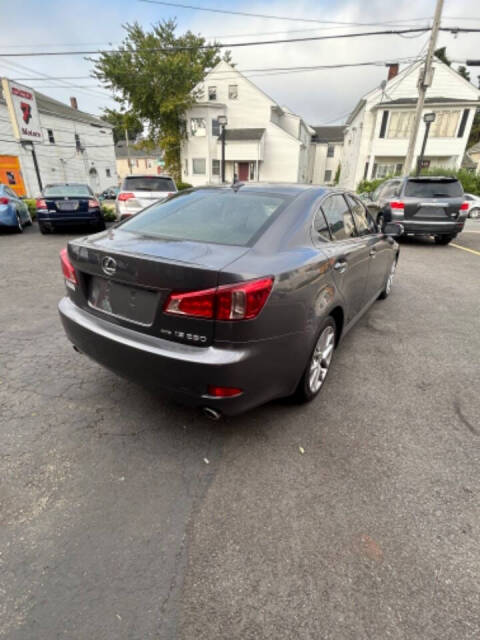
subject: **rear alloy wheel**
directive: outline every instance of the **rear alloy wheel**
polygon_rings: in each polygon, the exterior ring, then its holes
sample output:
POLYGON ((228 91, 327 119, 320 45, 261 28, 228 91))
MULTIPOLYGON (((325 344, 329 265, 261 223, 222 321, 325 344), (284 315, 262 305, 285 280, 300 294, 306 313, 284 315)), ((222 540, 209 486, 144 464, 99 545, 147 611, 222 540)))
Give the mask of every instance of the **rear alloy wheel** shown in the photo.
POLYGON ((480 218, 480 208, 474 207, 476 208, 472 208, 469 213, 469 218, 476 219, 480 218))
POLYGON ((324 322, 321 327, 317 341, 310 357, 295 394, 297 401, 304 403, 313 400, 318 394, 323 386, 329 370, 333 356, 336 340, 336 324, 332 317, 328 317, 324 322))
POLYGON ((446 245, 450 243, 456 236, 456 234, 454 235, 449 235, 435 236, 435 243, 439 245, 446 245))
POLYGON ((18 213, 16 215, 17 223, 16 230, 18 233, 22 233, 24 229, 21 219, 18 213))
POLYGON ((395 274, 397 264, 397 260, 394 260, 388 275, 384 290, 379 294, 379 299, 384 299, 388 297, 391 291, 395 274))

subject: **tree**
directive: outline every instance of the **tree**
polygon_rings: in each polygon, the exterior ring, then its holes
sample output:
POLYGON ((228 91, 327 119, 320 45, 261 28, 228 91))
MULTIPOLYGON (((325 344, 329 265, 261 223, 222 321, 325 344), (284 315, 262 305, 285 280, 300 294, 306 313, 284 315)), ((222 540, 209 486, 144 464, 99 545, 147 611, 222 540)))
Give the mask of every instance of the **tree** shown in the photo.
POLYGON ((440 60, 449 66, 451 66, 451 62, 448 58, 446 52, 446 47, 444 46, 435 50, 434 55, 440 60))
POLYGON ((130 111, 118 111, 107 108, 101 118, 103 120, 113 125, 113 135, 115 143, 125 138, 125 131, 128 131, 128 136, 131 141, 134 141, 142 133, 144 128, 143 124, 135 114, 130 111))
POLYGON ((167 20, 154 25, 149 33, 137 23, 125 25, 126 37, 117 51, 102 53, 94 63, 94 76, 117 94, 115 98, 120 105, 146 124, 149 141, 164 150, 166 166, 176 177, 180 178, 180 148, 186 133, 185 112, 199 96, 194 89, 203 80, 205 73, 220 61, 219 48, 215 43, 205 48, 206 42, 203 37, 195 35, 189 31, 180 36, 175 36, 176 20, 167 20))
POLYGON ((467 149, 474 145, 478 142, 480 142, 480 110, 477 110, 475 114, 472 126, 467 144, 467 149))
POLYGON ((470 74, 465 66, 462 65, 457 68, 457 72, 464 78, 468 81, 470 81, 470 74))

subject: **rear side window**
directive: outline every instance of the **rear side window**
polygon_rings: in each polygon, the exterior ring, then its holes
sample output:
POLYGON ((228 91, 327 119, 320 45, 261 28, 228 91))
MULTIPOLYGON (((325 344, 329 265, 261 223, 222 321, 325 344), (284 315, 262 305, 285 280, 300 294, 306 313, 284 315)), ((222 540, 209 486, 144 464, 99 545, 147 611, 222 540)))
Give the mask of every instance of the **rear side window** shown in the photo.
POLYGON ((463 189, 460 182, 457 180, 416 180, 412 179, 407 182, 404 195, 412 197, 463 197, 463 189))
POLYGON ((251 244, 268 226, 290 199, 276 194, 255 194, 221 190, 204 189, 182 194, 152 206, 122 225, 123 230, 146 235, 171 239, 245 246, 251 244))
POLYGON ((147 176, 130 176, 125 178, 123 188, 123 190, 134 191, 145 191, 168 192, 176 191, 176 189, 172 179, 167 177, 147 176))
POLYGON ((322 205, 323 210, 335 240, 342 240, 355 237, 356 233, 352 215, 344 198, 341 194, 328 197, 322 205))

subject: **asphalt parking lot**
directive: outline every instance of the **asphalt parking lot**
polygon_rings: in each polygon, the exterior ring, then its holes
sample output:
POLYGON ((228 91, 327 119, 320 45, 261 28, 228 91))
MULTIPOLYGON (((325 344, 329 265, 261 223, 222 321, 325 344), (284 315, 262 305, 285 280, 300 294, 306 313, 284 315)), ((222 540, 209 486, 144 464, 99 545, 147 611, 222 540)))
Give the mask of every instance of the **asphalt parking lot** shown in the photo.
POLYGON ((278 401, 243 416, 216 423, 127 382, 75 353, 63 334, 55 307, 64 290, 57 254, 71 235, 41 236, 35 226, 20 235, 0 234, 0 637, 16 640, 88 639, 143 640, 293 640, 479 639, 480 629, 480 222, 471 221, 452 246, 440 247, 426 240, 402 241, 399 269, 391 297, 375 304, 341 344, 324 391, 315 403, 300 408, 278 401))

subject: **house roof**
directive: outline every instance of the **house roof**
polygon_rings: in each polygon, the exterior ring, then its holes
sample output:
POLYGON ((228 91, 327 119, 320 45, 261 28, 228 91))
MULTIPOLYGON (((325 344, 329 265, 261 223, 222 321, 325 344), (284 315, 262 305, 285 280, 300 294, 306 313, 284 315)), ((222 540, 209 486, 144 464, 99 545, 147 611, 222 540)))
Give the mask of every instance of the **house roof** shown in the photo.
MULTIPOLYGON (((424 104, 480 104, 480 100, 473 100, 461 98, 454 98, 442 97, 427 97, 424 104)), ((418 102, 416 97, 414 98, 400 98, 386 102, 380 102, 372 108, 382 108, 386 106, 391 106, 414 105, 418 102)))
POLYGON ((133 143, 129 144, 129 154, 127 152, 126 142, 122 140, 117 142, 115 146, 115 156, 119 159, 128 157, 128 154, 132 158, 154 158, 163 157, 163 151, 159 148, 148 149, 141 148, 137 146, 133 143))
POLYGON ((346 125, 349 125, 353 121, 356 116, 366 104, 366 100, 363 98, 361 99, 360 99, 355 107, 348 117, 346 121, 346 125))
MULTIPOLYGON (((91 114, 75 109, 70 106, 35 90, 36 101, 39 112, 56 116, 67 119, 85 123, 101 128, 113 129, 112 125, 91 114)), ((0 87, 0 103, 6 104, 1 86, 0 87)))
POLYGON ((232 129, 226 128, 225 133, 225 137, 227 141, 243 141, 260 140, 265 132, 265 128, 254 128, 232 129))
POLYGON ((312 138, 313 142, 325 143, 334 142, 343 142, 344 138, 345 125, 338 125, 334 126, 312 126, 315 132, 312 138))

